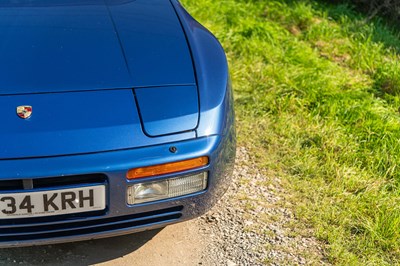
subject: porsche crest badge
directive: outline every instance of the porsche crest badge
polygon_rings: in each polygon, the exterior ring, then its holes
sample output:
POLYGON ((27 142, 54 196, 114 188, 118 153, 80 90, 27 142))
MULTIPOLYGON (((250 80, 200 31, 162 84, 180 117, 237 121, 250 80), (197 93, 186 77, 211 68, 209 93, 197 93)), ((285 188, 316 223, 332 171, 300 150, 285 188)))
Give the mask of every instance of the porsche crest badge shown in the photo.
POLYGON ((16 110, 17 112, 17 114, 20 118, 25 119, 29 118, 32 114, 32 106, 24 105, 22 106, 18 106, 16 110))

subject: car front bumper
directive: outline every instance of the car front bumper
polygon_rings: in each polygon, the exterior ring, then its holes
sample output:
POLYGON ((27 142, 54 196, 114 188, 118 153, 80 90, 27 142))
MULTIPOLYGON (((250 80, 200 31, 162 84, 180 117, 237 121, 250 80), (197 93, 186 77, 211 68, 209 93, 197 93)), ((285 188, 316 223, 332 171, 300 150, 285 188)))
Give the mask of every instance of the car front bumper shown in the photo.
MULTIPOLYGON (((173 143, 134 149, 83 155, 7 160, 0 160, 0 180, 3 185, 5 181, 12 182, 25 179, 41 179, 46 180, 50 178, 54 180, 74 176, 75 180, 81 176, 100 176, 104 177, 103 181, 106 186, 106 210, 99 212, 70 215, 38 217, 0 220, 0 247, 40 245, 93 239, 120 235, 158 228, 197 217, 209 210, 223 194, 229 185, 233 168, 235 153, 235 139, 233 127, 227 136, 217 135, 173 143), (147 182, 176 176, 208 171, 208 185, 206 190, 192 194, 174 198, 134 205, 128 205, 126 199, 127 187, 144 180, 126 180, 127 169, 188 159, 207 155, 210 160, 208 165, 199 169, 156 177, 146 178, 147 182), (175 146, 178 152, 170 153, 170 146, 175 146)), ((14 190, 15 194, 25 190, 14 190)), ((64 186, 57 186, 61 190, 64 186)), ((9 191, 7 187, 1 189, 9 191)))

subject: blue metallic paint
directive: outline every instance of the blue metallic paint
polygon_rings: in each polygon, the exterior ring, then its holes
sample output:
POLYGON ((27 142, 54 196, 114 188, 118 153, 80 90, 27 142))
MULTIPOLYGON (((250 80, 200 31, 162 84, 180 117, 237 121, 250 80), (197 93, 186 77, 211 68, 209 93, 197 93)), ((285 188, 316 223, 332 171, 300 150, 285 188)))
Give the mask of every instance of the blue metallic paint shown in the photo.
POLYGON ((197 128, 199 112, 197 86, 170 86, 168 87, 163 87, 143 88, 135 89, 135 93, 137 100, 139 109, 143 124, 143 128, 147 135, 152 136, 158 136, 175 133, 193 130, 197 128))
POLYGON ((116 30, 120 38, 121 43, 132 78, 134 88, 163 85, 195 84, 194 74, 191 57, 185 37, 178 19, 170 2, 165 0, 137 0, 122 4, 109 5, 109 9, 115 24, 116 30))
POLYGON ((132 90, 126 89, 124 90, 113 90, 82 92, 57 93, 7 96, 0 96, 0 124, 5 126, 0 129, 0 159, 53 156, 99 152, 140 147, 191 138, 195 137, 195 131, 152 139, 143 134, 137 109, 132 90), (33 106, 32 116, 25 121, 16 115, 16 106, 26 104, 33 106))
POLYGON ((53 1, 38 1, 38 5, 32 5, 37 1, 17 1, 16 7, 11 3, 0 8, 0 25, 2 40, 0 44, 0 94, 11 94, 92 90, 116 88, 126 88, 184 84, 195 84, 192 63, 185 36, 171 4, 165 0, 108 1, 108 5, 102 0, 87 1, 86 5, 76 1, 62 2, 66 5, 53 5, 53 1), (23 6, 20 2, 28 4, 23 6))
POLYGON ((187 12, 180 4, 177 0, 170 0, 174 6, 181 21, 181 23, 186 33, 191 51, 196 72, 197 84, 199 90, 200 106, 200 120, 196 131, 199 136, 207 136, 217 134, 221 134, 225 135, 230 126, 234 124, 234 121, 226 121, 226 119, 233 119, 233 106, 227 61, 223 48, 215 37, 205 28, 191 17, 187 12))
MULTIPOLYGON (((108 176, 108 209, 104 215, 64 220, 49 216, 47 221, 24 218, 29 226, 45 226, 50 234, 52 225, 81 222, 79 234, 68 236, 69 229, 62 235, 50 238, 45 236, 18 241, 1 241, 0 247, 66 242, 112 236, 160 227, 193 218, 206 212, 222 196, 230 182, 235 154, 235 133, 232 94, 225 54, 215 37, 194 20, 180 5, 176 0, 107 1, 108 15, 104 6, 96 0, 82 2, 71 0, 58 1, 58 6, 51 1, 41 0, 22 7, 0 9, 0 32, 8 33, 6 44, 0 47, 0 62, 0 72, 9 71, 10 78, 0 77, 0 122, 7 127, 0 128, 0 180, 17 180, 98 173, 108 176), (139 181, 129 181, 124 177, 128 169, 198 157, 209 156, 210 164, 204 168, 175 174, 149 178, 153 180, 205 170, 209 172, 209 183, 206 191, 186 196, 132 206, 126 205, 126 187, 139 181), (183 205, 181 218, 126 228, 108 228, 95 233, 84 222, 98 221, 171 208, 183 205), (39 50, 21 44, 17 47, 27 56, 26 67, 11 63, 12 68, 8 70, 3 63, 12 60, 12 56, 5 55, 8 51, 21 62, 22 58, 13 47, 12 43, 22 39, 24 34, 40 44, 39 50), (29 120, 21 120, 16 115, 13 106, 32 103, 34 114, 29 120), (58 29, 48 26, 42 18, 37 18, 37 25, 31 29, 36 33, 29 33, 28 22, 32 23, 33 17, 25 16, 30 12, 53 18, 58 29), (185 94, 188 104, 181 110, 163 103, 160 99, 182 101, 185 94), (79 22, 69 33, 67 25, 73 21, 65 15, 71 15, 76 11, 79 22), (56 49, 57 40, 63 40, 70 45, 65 54, 56 49), (80 36, 86 32, 82 25, 94 26, 97 20, 99 27, 98 31, 92 27, 88 36, 80 36), (152 105, 150 91, 160 96, 158 105, 152 105), (48 48, 53 57, 42 58, 48 48), (163 118, 171 119, 172 123, 167 128, 163 118), (16 34, 6 29, 14 23, 16 34), (180 120, 178 115, 190 115, 190 119, 180 120), (52 107, 65 112, 59 117, 52 107), (169 151, 171 146, 178 148, 176 154, 169 151), (119 32, 109 31, 112 23, 119 32), (92 15, 90 19, 81 17, 83 13, 92 15), (104 108, 99 114, 92 107, 104 108), (7 12, 16 16, 2 18, 7 12), (138 10, 146 11, 147 17, 143 16, 138 10), (52 11, 61 16, 54 19, 52 11), (95 40, 106 42, 97 46, 95 40), (59 92, 32 95, 39 92, 59 92), (32 142, 20 139, 34 138, 32 142), (107 66, 105 62, 116 62, 107 66), (24 76, 26 70, 33 71, 24 76), (135 96, 140 108, 136 107, 135 96), (152 27, 146 28, 146 21, 152 27), (66 73, 57 73, 61 69, 66 73), (5 94, 22 94, 10 96, 5 94)), ((19 225, 0 223, 0 228, 18 229, 19 225)))
POLYGON ((0 44, 0 94, 36 93, 43 92, 90 90, 104 88, 126 88, 132 85, 114 28, 105 5, 87 5, 52 6, 48 1, 47 6, 16 7, 8 6, 0 8, 0 25, 2 40, 0 44))

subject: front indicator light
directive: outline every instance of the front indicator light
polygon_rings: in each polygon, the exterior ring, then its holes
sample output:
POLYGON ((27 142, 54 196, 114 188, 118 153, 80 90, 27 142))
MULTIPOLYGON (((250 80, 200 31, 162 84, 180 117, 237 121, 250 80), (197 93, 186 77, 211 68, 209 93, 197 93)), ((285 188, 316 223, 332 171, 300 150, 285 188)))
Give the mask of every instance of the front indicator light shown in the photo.
POLYGON ((150 177, 160 175, 166 174, 195 169, 200 167, 205 166, 210 162, 207 156, 200 157, 176 162, 157 165, 137 168, 132 169, 128 171, 126 175, 127 179, 134 179, 146 177, 150 177))
POLYGON ((147 182, 139 183, 128 187, 127 192, 127 203, 131 205, 136 204, 148 202, 191 194, 205 190, 207 186, 208 172, 203 172, 201 173, 195 174, 172 178, 160 180, 161 181, 147 182))

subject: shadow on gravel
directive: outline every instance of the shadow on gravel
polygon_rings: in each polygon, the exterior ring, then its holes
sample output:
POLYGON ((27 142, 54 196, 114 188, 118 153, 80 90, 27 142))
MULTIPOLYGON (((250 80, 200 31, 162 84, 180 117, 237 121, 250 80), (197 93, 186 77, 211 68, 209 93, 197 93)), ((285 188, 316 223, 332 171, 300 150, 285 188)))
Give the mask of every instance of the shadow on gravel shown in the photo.
POLYGON ((126 255, 133 252, 141 247, 158 234, 162 229, 147 231, 123 236, 94 240, 61 244, 30 247, 16 248, 0 249, 0 265, 72 265, 76 266, 81 265, 90 265, 109 261, 126 255))

